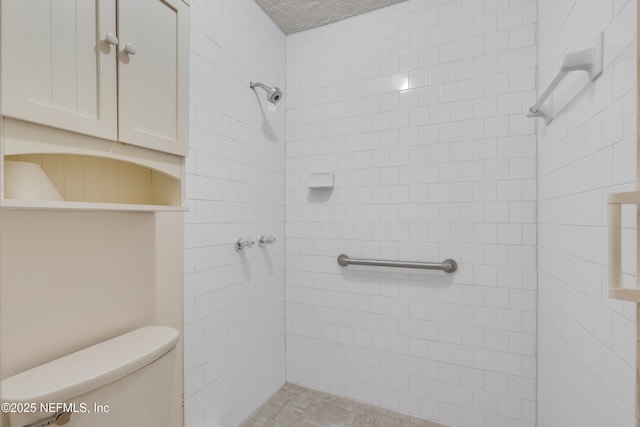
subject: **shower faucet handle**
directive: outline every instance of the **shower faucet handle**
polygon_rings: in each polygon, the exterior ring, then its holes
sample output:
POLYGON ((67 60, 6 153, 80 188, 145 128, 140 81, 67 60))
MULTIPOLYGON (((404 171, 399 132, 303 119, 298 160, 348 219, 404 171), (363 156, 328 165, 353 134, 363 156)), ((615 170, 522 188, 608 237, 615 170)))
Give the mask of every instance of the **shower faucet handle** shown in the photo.
POLYGON ((275 243, 276 239, 274 236, 270 235, 269 236, 261 235, 258 241, 260 247, 262 247, 266 245, 270 245, 274 243, 275 243))
POLYGON ((253 239, 251 239, 237 238, 234 245, 235 249, 239 251, 239 250, 243 250, 245 248, 250 248, 254 246, 255 242, 253 239))

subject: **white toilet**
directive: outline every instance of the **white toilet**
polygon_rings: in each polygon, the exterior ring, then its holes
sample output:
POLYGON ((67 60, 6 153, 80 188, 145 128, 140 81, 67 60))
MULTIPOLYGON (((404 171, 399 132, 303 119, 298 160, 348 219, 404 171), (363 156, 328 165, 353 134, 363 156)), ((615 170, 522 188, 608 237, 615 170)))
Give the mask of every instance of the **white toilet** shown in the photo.
POLYGON ((175 347, 180 333, 171 327, 150 326, 141 328, 2 380, 0 387, 1 401, 13 406, 12 410, 21 410, 10 414, 11 427, 58 425, 67 425, 71 427, 167 427, 174 374, 175 347))

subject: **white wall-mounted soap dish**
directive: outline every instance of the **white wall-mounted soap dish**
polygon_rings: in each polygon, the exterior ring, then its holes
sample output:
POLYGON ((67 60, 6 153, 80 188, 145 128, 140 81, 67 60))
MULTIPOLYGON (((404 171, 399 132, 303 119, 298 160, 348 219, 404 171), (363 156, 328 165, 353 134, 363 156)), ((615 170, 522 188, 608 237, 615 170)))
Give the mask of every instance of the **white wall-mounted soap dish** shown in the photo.
POLYGON ((316 189, 334 189, 334 175, 333 171, 326 171, 324 172, 315 172, 310 174, 308 184, 308 188, 313 190, 316 189))

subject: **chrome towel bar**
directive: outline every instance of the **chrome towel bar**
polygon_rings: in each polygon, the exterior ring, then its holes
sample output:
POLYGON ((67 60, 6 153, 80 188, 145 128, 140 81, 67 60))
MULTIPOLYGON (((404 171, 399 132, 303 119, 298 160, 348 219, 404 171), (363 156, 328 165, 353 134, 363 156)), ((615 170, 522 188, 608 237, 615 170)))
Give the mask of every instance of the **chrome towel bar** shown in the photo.
POLYGON ((596 80, 603 73, 603 53, 604 37, 603 32, 600 32, 593 47, 580 51, 567 53, 563 58, 559 72, 538 100, 529 110, 527 117, 539 117, 544 119, 547 126, 553 119, 551 113, 546 112, 541 109, 543 104, 569 72, 576 71, 584 71, 588 73, 590 81, 596 80))
POLYGON ((427 262, 407 261, 378 260, 374 259, 363 259, 351 258, 345 254, 340 254, 337 258, 338 264, 342 266, 353 265, 362 265, 388 267, 414 268, 421 269, 441 270, 451 274, 457 270, 457 264, 455 260, 451 259, 447 259, 440 263, 427 262))

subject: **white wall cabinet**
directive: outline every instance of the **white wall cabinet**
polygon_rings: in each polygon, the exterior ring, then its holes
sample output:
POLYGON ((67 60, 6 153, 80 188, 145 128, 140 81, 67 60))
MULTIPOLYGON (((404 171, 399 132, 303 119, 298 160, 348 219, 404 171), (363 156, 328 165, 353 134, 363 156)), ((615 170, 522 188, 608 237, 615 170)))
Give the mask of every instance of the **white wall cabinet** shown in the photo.
POLYGON ((99 39, 108 32, 116 33, 116 0, 89 1, 85 0, 3 0, 1 4, 1 109, 3 115, 112 140, 117 140, 117 84, 116 48, 99 39))
POLYGON ((188 6, 180 0, 2 0, 0 13, 1 61, 0 98, 2 115, 26 121, 178 155, 185 156, 187 143, 188 77, 188 6))
POLYGON ((118 0, 118 35, 120 43, 119 60, 119 83, 118 87, 119 105, 118 113, 120 141, 144 147, 182 155, 186 155, 188 95, 187 90, 188 38, 188 11, 186 5, 180 0, 118 0))
POLYGON ((188 108, 188 5, 181 0, 0 0, 0 160, 0 208, 10 208, 169 211, 182 210, 182 179, 187 148, 188 108), (13 191, 17 177, 3 167, 7 161, 38 163, 63 200, 32 200, 30 195, 13 191), (4 191, 9 184, 12 191, 4 191))

